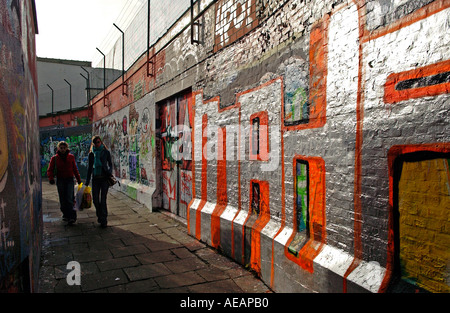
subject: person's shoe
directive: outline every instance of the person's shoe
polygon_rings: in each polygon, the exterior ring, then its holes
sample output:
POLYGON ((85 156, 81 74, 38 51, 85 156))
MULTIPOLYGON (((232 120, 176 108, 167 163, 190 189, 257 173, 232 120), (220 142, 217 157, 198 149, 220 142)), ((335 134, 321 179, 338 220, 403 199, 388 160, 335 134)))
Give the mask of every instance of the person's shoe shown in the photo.
POLYGON ((106 228, 107 226, 107 222, 102 222, 100 226, 102 228, 106 228))
POLYGON ((72 225, 77 221, 74 219, 69 219, 68 221, 68 225, 72 225))

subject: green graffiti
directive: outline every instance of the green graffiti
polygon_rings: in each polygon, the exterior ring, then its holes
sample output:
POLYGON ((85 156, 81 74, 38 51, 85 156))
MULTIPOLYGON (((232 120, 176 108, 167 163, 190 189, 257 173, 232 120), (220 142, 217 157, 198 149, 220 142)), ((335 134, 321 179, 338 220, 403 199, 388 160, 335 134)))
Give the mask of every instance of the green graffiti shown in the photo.
POLYGON ((308 204, 307 202, 308 192, 307 188, 308 172, 308 165, 303 163, 298 162, 297 165, 297 191, 296 189, 297 195, 297 205, 298 227, 298 231, 302 231, 306 229, 307 225, 308 204))

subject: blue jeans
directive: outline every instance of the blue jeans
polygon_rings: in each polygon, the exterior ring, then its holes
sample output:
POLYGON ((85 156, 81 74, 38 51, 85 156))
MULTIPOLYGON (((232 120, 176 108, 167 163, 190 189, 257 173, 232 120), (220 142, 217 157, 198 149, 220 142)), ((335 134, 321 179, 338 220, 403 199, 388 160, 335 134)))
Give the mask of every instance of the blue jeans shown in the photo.
POLYGON ((70 219, 77 220, 77 214, 74 208, 74 186, 75 186, 73 177, 71 178, 58 178, 56 183, 59 197, 60 204, 60 208, 62 212, 64 217, 70 220, 70 219))
POLYGON ((106 224, 107 222, 108 211, 107 210, 107 195, 109 187, 108 182, 106 178, 96 178, 94 177, 92 181, 92 192, 93 202, 96 209, 97 219, 98 217, 98 222, 102 224, 106 224))

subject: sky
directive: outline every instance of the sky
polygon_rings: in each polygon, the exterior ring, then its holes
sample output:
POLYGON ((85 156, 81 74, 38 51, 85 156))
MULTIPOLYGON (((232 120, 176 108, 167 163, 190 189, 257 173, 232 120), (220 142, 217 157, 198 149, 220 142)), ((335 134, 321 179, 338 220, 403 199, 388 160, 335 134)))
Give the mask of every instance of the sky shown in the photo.
POLYGON ((36 36, 36 51, 37 57, 84 61, 92 62, 93 57, 97 52, 96 47, 100 46, 110 32, 125 6, 130 4, 131 0, 35 0, 38 26, 38 33, 36 36))

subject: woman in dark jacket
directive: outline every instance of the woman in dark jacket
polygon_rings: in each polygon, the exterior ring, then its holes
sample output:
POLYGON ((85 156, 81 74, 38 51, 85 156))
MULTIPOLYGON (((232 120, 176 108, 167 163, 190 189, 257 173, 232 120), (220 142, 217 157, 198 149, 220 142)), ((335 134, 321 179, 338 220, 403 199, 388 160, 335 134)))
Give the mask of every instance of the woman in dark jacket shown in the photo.
POLYGON ((101 138, 98 136, 93 136, 92 142, 89 154, 89 163, 86 184, 88 186, 92 177, 92 190, 93 202, 95 207, 98 220, 102 228, 107 227, 107 218, 108 214, 107 207, 107 195, 109 187, 108 179, 112 174, 112 166, 111 155, 109 151, 102 142, 101 138))

